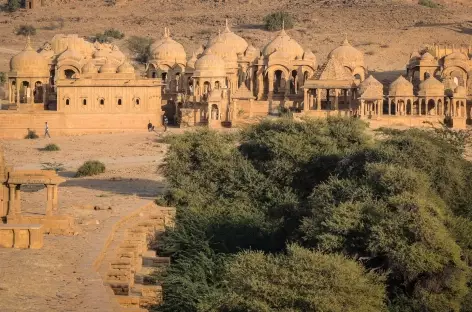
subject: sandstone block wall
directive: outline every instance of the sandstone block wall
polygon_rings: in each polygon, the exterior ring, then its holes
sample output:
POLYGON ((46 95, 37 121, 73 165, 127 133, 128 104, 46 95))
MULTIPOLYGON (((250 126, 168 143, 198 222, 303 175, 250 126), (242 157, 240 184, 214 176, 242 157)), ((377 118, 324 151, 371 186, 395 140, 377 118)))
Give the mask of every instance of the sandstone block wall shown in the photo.
POLYGON ((0 227, 0 247, 9 248, 20 248, 24 249, 28 248, 35 249, 39 249, 43 247, 43 226, 39 224, 17 225, 5 225, 1 224, 0 227))

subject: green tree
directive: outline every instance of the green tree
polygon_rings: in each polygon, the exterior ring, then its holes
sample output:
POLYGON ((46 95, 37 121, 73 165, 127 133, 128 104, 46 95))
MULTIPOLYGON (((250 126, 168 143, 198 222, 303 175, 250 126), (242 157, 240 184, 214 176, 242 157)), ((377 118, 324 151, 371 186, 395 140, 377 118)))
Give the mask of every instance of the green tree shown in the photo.
POLYGON ((131 36, 127 41, 127 45, 129 50, 133 53, 135 60, 143 64, 147 64, 151 57, 151 45, 153 44, 154 40, 155 39, 145 37, 133 36, 131 36))
POLYGON ((16 30, 16 35, 27 36, 32 36, 36 35, 36 28, 32 25, 20 25, 16 30))
POLYGON ((240 311, 257 312, 294 311, 365 312, 376 312, 387 311, 385 300, 385 289, 383 278, 372 272, 368 272, 359 264, 340 255, 334 255, 311 251, 296 245, 289 245, 286 254, 271 255, 261 252, 247 251, 239 253, 232 260, 227 262, 224 274, 224 284, 221 291, 212 297, 205 298, 199 303, 198 311, 215 311, 236 312, 240 311))
POLYGON ((268 15, 264 17, 264 20, 265 28, 270 31, 281 30, 282 28, 289 29, 293 28, 294 26, 294 20, 292 16, 287 12, 280 11, 268 15))
POLYGON ((21 1, 19 0, 8 0, 7 4, 6 8, 7 6, 8 11, 13 12, 21 8, 21 1))

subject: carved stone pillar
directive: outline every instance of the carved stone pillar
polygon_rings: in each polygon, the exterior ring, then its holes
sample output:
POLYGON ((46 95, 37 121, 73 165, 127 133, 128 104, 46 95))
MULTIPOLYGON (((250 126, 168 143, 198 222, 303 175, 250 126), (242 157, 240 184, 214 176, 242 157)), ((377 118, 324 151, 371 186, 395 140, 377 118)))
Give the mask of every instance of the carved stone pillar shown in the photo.
POLYGON ((46 215, 48 216, 52 215, 54 203, 53 202, 53 198, 54 194, 53 185, 47 185, 47 200, 46 215))

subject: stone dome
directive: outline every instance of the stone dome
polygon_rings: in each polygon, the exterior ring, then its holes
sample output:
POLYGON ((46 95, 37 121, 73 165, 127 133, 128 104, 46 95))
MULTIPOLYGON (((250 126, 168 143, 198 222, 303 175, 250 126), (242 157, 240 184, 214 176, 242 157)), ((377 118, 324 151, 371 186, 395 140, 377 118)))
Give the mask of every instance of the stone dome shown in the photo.
POLYGON ((443 84, 433 76, 431 76, 424 81, 420 83, 419 88, 421 94, 423 95, 444 96, 445 88, 443 84))
POLYGON ((369 77, 362 82, 359 86, 359 92, 361 95, 367 93, 374 93, 380 96, 381 98, 383 95, 383 85, 376 78, 371 75, 369 77))
POLYGON ((349 68, 352 70, 357 67, 365 67, 364 58, 364 54, 360 51, 353 47, 346 38, 342 44, 342 45, 335 49, 329 54, 328 58, 336 58, 341 64, 341 65, 349 68))
POLYGON ((85 58, 78 52, 68 47, 63 53, 62 52, 58 58, 59 63, 60 62, 69 61, 78 62, 78 63, 82 61, 85 58))
POLYGON ((225 61, 219 56, 212 53, 211 49, 208 49, 195 63, 195 68, 194 77, 226 77, 225 65, 225 61))
POLYGON ((186 53, 184 47, 179 43, 171 38, 168 29, 165 34, 164 38, 159 45, 155 46, 151 51, 152 56, 154 60, 158 61, 162 61, 174 63, 174 62, 184 64, 186 63, 186 53))
POLYGON ((238 66, 238 59, 237 54, 234 48, 234 46, 225 41, 225 39, 221 36, 219 36, 215 42, 211 47, 206 49, 211 49, 212 53, 222 58, 225 62, 226 69, 227 68, 237 68, 238 66))
POLYGON ((88 74, 97 73, 98 71, 97 67, 95 65, 92 61, 87 62, 82 68, 82 73, 84 74, 88 74))
POLYGON ((402 76, 399 76, 395 81, 390 84, 389 89, 389 95, 394 96, 413 96, 413 84, 406 79, 402 76))
POLYGON ((259 57, 260 53, 260 51, 252 45, 249 45, 245 52, 244 51, 245 56, 250 57, 259 57))
POLYGON ((131 74, 135 73, 135 68, 127 61, 126 60, 123 64, 118 67, 118 73, 122 73, 131 74))
POLYGON ((30 42, 30 38, 28 36, 26 45, 23 51, 12 57, 10 61, 10 71, 19 73, 19 75, 35 77, 40 77, 49 76, 49 69, 48 60, 32 49, 30 42))
POLYGON ((248 48, 248 44, 246 40, 232 32, 229 27, 228 24, 228 20, 226 20, 226 23, 224 31, 216 37, 212 39, 209 40, 207 44, 207 48, 212 48, 213 52, 215 50, 213 46, 217 41, 219 36, 225 42, 231 46, 232 46, 236 54, 240 53, 244 53, 247 49, 248 48))
POLYGON ((303 58, 304 50, 300 44, 299 44, 289 36, 288 36, 283 28, 276 37, 263 48, 262 53, 266 58, 276 51, 280 51, 286 53, 289 58, 293 60, 303 58))
POLYGON ((94 52, 93 57, 93 58, 98 59, 105 59, 109 56, 111 51, 105 48, 101 48, 94 52))
POLYGON ((100 73, 116 73, 117 71, 117 67, 110 62, 108 60, 105 64, 100 67, 100 73))
POLYGON ((452 61, 452 60, 459 61, 463 61, 467 62, 468 61, 468 57, 463 53, 457 52, 455 52, 450 54, 445 57, 445 60, 452 61))
POLYGON ((426 61, 434 61, 435 59, 433 55, 428 52, 426 52, 421 56, 421 60, 426 61))
POLYGON ((467 94, 467 91, 465 87, 461 86, 457 86, 459 87, 455 88, 454 93, 458 96, 464 96, 464 98, 467 94))
POLYGON ((317 59, 315 54, 309 49, 307 49, 304 54, 303 56, 303 60, 316 61, 317 59))

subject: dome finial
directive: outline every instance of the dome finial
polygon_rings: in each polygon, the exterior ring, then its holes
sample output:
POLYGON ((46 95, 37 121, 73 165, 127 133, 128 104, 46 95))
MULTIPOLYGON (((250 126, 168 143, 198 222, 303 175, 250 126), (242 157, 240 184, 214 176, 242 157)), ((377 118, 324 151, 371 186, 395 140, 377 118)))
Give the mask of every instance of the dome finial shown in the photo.
POLYGON ((30 35, 28 34, 26 38, 26 44, 24 50, 32 50, 31 43, 30 35))
POLYGON ((231 32, 230 28, 229 30, 228 20, 226 17, 225 22, 225 28, 224 32, 227 33, 231 32))
POLYGON ((344 33, 344 37, 345 36, 343 43, 341 44, 345 46, 347 45, 351 45, 350 44, 348 40, 348 36, 347 33, 344 33))
POLYGON ((166 26, 164 29, 164 38, 168 38, 168 31, 166 26))

